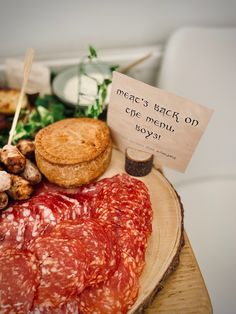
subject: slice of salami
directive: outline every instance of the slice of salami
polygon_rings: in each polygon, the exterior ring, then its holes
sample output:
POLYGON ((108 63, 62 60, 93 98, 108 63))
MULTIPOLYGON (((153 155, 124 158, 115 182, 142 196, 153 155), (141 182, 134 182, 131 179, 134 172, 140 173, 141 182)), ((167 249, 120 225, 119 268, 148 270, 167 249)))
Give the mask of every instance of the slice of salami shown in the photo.
POLYGON ((51 237, 57 237, 67 239, 75 239, 83 243, 85 247, 86 254, 88 259, 88 266, 86 270, 86 281, 88 285, 91 285, 105 280, 115 271, 117 264, 118 257, 116 241, 112 233, 108 230, 100 223, 92 219, 80 219, 75 221, 69 221, 63 222, 58 224, 50 234, 51 237))
POLYGON ((43 193, 54 192, 65 195, 72 195, 77 193, 79 189, 80 188, 64 188, 50 182, 44 178, 40 183, 34 186, 34 195, 37 195, 43 193))
POLYGON ((72 219, 76 219, 77 216, 82 216, 83 214, 82 208, 79 202, 72 198, 70 198, 62 194, 49 192, 47 193, 42 193, 35 197, 31 199, 29 206, 34 211, 42 215, 43 219, 48 219, 50 223, 51 218, 50 216, 52 212, 55 217, 58 221, 72 219), (49 208, 51 212, 45 213, 45 208, 49 208))
POLYGON ((126 174, 121 174, 108 179, 108 178, 99 181, 89 187, 80 190, 79 195, 91 196, 90 204, 92 215, 95 218, 109 221, 108 216, 112 210, 112 215, 117 211, 117 216, 115 220, 119 219, 118 214, 122 216, 129 217, 137 222, 137 227, 142 229, 148 236, 151 232, 152 228, 152 211, 149 193, 145 185, 142 181, 133 178, 126 174))
POLYGON ((87 262, 84 251, 84 247, 82 243, 78 247, 78 241, 75 240, 61 239, 49 237, 38 237, 30 248, 36 255, 41 266, 39 267, 41 276, 40 283, 34 305, 36 308, 43 309, 45 308, 52 309, 60 307, 83 290, 85 286, 85 270, 87 266, 86 262, 87 262))
POLYGON ((124 228, 117 226, 111 225, 106 227, 111 230, 111 231, 116 239, 119 250, 127 254, 133 258, 136 266, 135 268, 135 272, 139 277, 142 272, 143 268, 145 264, 145 253, 147 246, 147 238, 145 234, 136 229, 130 229, 124 228))
POLYGON ((139 286, 138 278, 135 273, 135 264, 133 258, 122 252, 120 262, 117 270, 107 281, 86 289, 83 291, 79 297, 79 307, 80 311, 84 314, 90 314, 94 313, 99 314, 109 314, 126 313, 131 307, 137 298, 139 286))
POLYGON ((17 218, 16 212, 13 207, 9 207, 8 209, 3 212, 1 217, 0 220, 0 248, 1 250, 9 248, 15 248, 19 249, 23 247, 24 241, 25 227, 25 223, 23 219, 17 218))
POLYGON ((61 312, 55 313, 60 314, 79 314, 79 311, 78 304, 77 300, 73 300, 75 301, 71 301, 62 306, 61 311, 61 312))
POLYGON ((149 233, 148 229, 143 218, 138 216, 134 213, 128 213, 120 211, 118 208, 113 206, 113 204, 105 203, 107 204, 103 204, 103 207, 96 207, 92 209, 92 216, 93 218, 98 220, 106 226, 116 226, 119 228, 123 228, 132 230, 135 229, 140 230, 147 238, 149 234, 149 233))
POLYGON ((150 235, 152 228, 152 211, 150 197, 147 188, 143 182, 132 177, 126 174, 120 174, 110 178, 106 178, 99 181, 80 188, 77 194, 73 196, 88 208, 89 215, 96 219, 107 221, 112 223, 116 220, 119 220, 119 214, 126 217, 130 217, 131 220, 135 220, 144 232, 148 235, 150 235), (116 211, 115 217, 108 218, 109 213, 113 216, 116 211))
POLYGON ((55 308, 51 309, 47 307, 35 308, 30 311, 29 314, 79 314, 78 301, 76 300, 72 300, 57 308, 55 308))
POLYGON ((34 197, 29 201, 17 204, 3 212, 0 221, 0 248, 16 247, 17 248, 26 248, 31 241, 40 236, 50 231, 58 222, 70 219, 77 219, 77 217, 83 216, 83 212, 82 207, 77 200, 57 193, 44 193, 34 197))
POLYGON ((39 283, 38 263, 34 255, 26 251, 21 251, 14 249, 7 249, 9 250, 0 251, 0 310, 0 314, 11 313, 28 313, 32 305, 36 290, 39 283))

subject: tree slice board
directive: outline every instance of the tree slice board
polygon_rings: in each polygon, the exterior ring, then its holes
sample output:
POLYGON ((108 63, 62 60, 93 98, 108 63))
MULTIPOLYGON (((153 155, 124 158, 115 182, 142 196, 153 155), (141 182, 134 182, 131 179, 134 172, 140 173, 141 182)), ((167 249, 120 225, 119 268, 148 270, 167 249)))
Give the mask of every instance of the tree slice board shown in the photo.
MULTIPOLYGON (((146 255, 146 264, 140 279, 140 288, 138 298, 129 313, 129 314, 140 313, 150 304, 157 293, 162 287, 163 280, 174 270, 178 264, 180 251, 183 244, 183 210, 182 205, 178 196, 171 184, 167 180, 159 171, 153 169, 149 175, 137 179, 142 180, 148 187, 151 199, 153 211, 153 230, 149 240, 146 255)), ((124 172, 125 160, 125 155, 114 148, 111 163, 102 177, 109 177, 119 173, 124 172)))
POLYGON ((212 314, 213 310, 210 298, 198 265, 186 233, 184 234, 185 240, 185 244, 180 255, 180 262, 177 269, 169 277, 164 283, 164 289, 161 290, 150 306, 146 309, 145 314, 168 314, 172 313, 179 314, 212 314))

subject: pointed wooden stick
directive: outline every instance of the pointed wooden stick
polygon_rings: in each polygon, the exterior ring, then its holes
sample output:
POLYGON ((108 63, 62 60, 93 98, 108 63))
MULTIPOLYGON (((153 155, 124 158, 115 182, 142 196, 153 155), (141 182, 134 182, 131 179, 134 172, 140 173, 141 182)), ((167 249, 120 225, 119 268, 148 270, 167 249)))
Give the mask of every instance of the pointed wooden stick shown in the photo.
POLYGON ((27 84, 28 80, 32 65, 34 54, 34 50, 31 48, 29 48, 26 53, 25 59, 24 62, 24 69, 23 80, 20 94, 16 108, 16 109, 13 121, 10 132, 9 133, 8 145, 11 145, 12 140, 15 133, 15 131, 21 108, 24 97, 25 91, 27 84))
POLYGON ((134 67, 140 64, 152 56, 152 53, 148 53, 148 54, 141 58, 131 63, 126 66, 120 68, 119 67, 117 71, 119 71, 121 73, 125 73, 134 67))

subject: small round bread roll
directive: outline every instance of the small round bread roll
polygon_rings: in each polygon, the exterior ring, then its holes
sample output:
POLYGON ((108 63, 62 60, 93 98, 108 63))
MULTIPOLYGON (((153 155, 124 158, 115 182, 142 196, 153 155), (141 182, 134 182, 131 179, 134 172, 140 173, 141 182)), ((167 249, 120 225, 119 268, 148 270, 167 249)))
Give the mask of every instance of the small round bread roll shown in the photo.
POLYGON ((54 123, 39 131, 35 139, 35 152, 36 162, 39 169, 49 181, 66 188, 74 187, 91 182, 102 174, 107 168, 111 160, 112 146, 109 130, 107 124, 101 121, 89 118, 70 118, 54 123))

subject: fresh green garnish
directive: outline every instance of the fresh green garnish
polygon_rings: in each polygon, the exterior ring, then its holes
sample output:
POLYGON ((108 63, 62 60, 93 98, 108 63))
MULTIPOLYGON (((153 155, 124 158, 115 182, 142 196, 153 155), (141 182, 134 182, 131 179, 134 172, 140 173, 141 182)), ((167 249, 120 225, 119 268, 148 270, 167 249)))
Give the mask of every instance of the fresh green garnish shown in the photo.
POLYGON ((89 53, 88 57, 89 59, 93 59, 97 58, 97 54, 96 50, 93 46, 89 46, 89 53))
POLYGON ((119 67, 119 65, 112 65, 114 66, 110 66, 110 70, 111 72, 116 71, 119 67))
MULTIPOLYGON (((66 106, 62 103, 53 95, 46 95, 42 97, 38 97, 36 101, 33 109, 22 109, 21 111, 20 118, 17 124, 15 134, 13 138, 13 144, 15 144, 21 139, 33 139, 38 131, 50 124, 68 117, 89 117, 97 119, 102 113, 104 111, 108 87, 111 83, 110 78, 106 78, 101 82, 86 73, 86 64, 90 63, 94 65, 98 72, 101 71, 96 50, 93 46, 89 46, 88 55, 79 63, 78 70, 80 76, 84 75, 87 76, 95 81, 97 85, 97 93, 93 103, 85 110, 80 104, 80 97, 78 97, 78 104, 74 109, 66 106)), ((9 129, 7 128, 1 130, 0 139, 0 147, 3 147, 7 142, 9 134, 9 129)), ((110 71, 110 77, 112 76, 112 72, 119 67, 115 65, 109 67, 110 71)), ((12 122, 12 117, 5 118, 10 126, 12 122)), ((80 84, 79 87, 79 96, 81 95, 80 90, 80 84)))
MULTIPOLYGON (((95 68, 99 71, 99 65, 97 53, 95 48, 91 46, 89 46, 89 53, 87 57, 79 64, 79 76, 85 75, 86 76, 95 81, 97 85, 97 94, 94 100, 94 103, 89 106, 86 110, 82 110, 80 106, 80 100, 81 92, 80 79, 79 82, 79 94, 77 107, 76 112, 76 116, 85 116, 97 119, 104 109, 106 100, 108 87, 111 83, 110 79, 106 78, 101 82, 97 81, 93 76, 86 73, 86 63, 88 63, 93 64, 95 68)), ((114 65, 109 67, 110 73, 110 77, 112 76, 112 72, 118 68, 119 67, 118 65, 114 65)))
POLYGON ((14 144, 21 139, 28 138, 33 139, 38 131, 48 125, 52 123, 63 119, 67 117, 65 106, 57 100, 54 96, 50 95, 46 95, 43 97, 38 97, 35 104, 35 108, 30 112, 24 111, 25 117, 19 121, 16 128, 16 132, 13 138, 13 142, 14 144))

